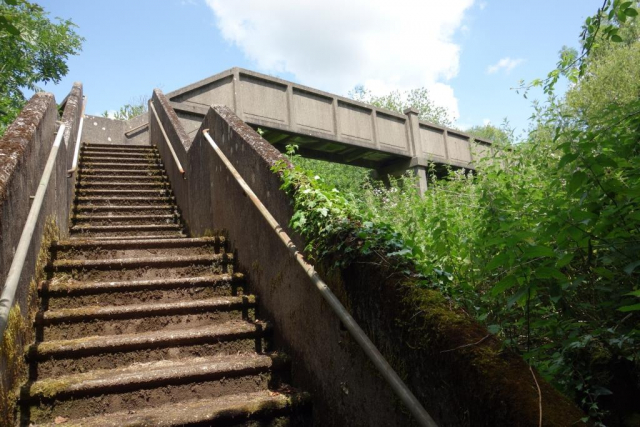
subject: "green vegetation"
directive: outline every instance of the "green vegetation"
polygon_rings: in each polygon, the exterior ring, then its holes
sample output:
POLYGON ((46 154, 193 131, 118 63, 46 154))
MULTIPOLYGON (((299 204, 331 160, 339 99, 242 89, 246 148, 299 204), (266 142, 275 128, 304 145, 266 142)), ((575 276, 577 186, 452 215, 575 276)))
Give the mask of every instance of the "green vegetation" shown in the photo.
MULTIPOLYGON (((584 51, 580 54, 563 48, 557 70, 521 88, 525 93, 536 85, 549 95, 548 103, 536 105, 529 135, 516 145, 507 124, 471 129, 477 135, 492 138, 501 149, 495 157, 481 162, 475 175, 458 170, 439 180, 433 172, 428 192, 421 198, 411 176, 393 180, 389 188, 371 181, 365 173, 358 181, 345 184, 339 168, 324 174, 317 168, 311 173, 300 168, 276 168, 282 173, 283 187, 295 200, 291 227, 306 237, 308 254, 315 259, 327 259, 329 254, 340 253, 339 262, 342 266, 363 255, 379 253, 383 258, 398 257, 412 261, 414 268, 404 270, 405 274, 419 277, 420 286, 437 290, 503 339, 504 345, 519 352, 547 379, 581 406, 597 425, 627 425, 638 417, 640 362, 640 65, 640 43, 635 2, 606 2, 594 17, 587 18, 581 37, 584 51), (563 75, 574 84, 562 98, 554 94, 554 86, 563 75)), ((310 166, 294 155, 292 146, 289 154, 294 164, 310 166)), ((393 95, 387 108, 402 108, 393 95)))
POLYGON ((38 84, 51 82, 58 83, 68 72, 67 61, 70 55, 75 55, 79 53, 83 39, 74 30, 75 26, 71 21, 57 18, 57 22, 50 21, 47 13, 39 5, 23 0, 0 0, 0 135, 4 134, 5 129, 16 118, 26 101, 23 90, 39 91, 38 84))
POLYGON ((130 103, 126 104, 113 114, 113 116, 110 115, 109 111, 104 111, 102 114, 103 117, 110 117, 117 120, 128 120, 132 118, 136 117, 147 112, 148 110, 148 102, 149 100, 147 96, 139 96, 139 97, 130 101, 130 103))

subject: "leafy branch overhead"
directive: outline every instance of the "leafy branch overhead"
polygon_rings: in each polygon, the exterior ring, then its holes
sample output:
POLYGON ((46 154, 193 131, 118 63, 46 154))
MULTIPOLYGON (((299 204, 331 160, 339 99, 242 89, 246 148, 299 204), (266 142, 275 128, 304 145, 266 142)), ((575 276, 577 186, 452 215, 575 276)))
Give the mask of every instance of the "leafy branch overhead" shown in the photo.
POLYGON ((543 79, 535 79, 528 84, 521 80, 520 85, 516 88, 518 92, 522 91, 525 97, 530 89, 536 87, 543 88, 544 93, 548 95, 552 94, 560 77, 565 76, 573 83, 577 83, 579 78, 584 77, 589 65, 589 59, 593 57, 592 51, 603 49, 609 43, 622 43, 629 40, 622 33, 621 25, 631 18, 635 18, 638 14, 638 6, 636 1, 605 0, 595 15, 587 18, 582 28, 580 35, 582 50, 580 54, 572 49, 563 48, 556 68, 548 73, 547 77, 543 79))
POLYGON ((17 115, 25 101, 24 90, 38 91, 41 83, 58 83, 69 71, 67 63, 70 56, 78 54, 84 39, 75 32, 76 27, 72 21, 57 18, 52 22, 48 17, 48 13, 39 5, 23 0, 0 0, 0 135, 5 128, 17 115))

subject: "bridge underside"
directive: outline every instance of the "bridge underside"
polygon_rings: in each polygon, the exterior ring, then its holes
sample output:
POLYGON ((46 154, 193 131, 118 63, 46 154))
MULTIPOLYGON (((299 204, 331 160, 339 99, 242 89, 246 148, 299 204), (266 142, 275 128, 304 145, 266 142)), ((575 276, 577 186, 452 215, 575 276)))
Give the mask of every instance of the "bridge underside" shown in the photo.
POLYGON ((288 144, 299 145, 298 153, 305 157, 373 169, 382 174, 397 173, 413 168, 423 171, 430 164, 443 167, 474 169, 474 159, 491 154, 492 150, 490 141, 475 139, 461 132, 419 120, 416 111, 408 110, 403 114, 378 108, 273 77, 238 68, 234 68, 167 94, 171 104, 187 132, 193 137, 211 105, 216 104, 226 105, 251 126, 262 131, 262 136, 283 152, 288 144))

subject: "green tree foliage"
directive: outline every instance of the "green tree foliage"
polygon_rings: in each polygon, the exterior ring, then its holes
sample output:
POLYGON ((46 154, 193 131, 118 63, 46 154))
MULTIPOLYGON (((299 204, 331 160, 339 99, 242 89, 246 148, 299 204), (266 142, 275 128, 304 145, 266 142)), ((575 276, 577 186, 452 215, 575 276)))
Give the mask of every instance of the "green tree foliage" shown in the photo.
POLYGON ((449 127, 453 127, 453 121, 447 109, 435 104, 426 88, 418 88, 403 92, 398 91, 394 91, 386 95, 376 96, 369 90, 363 86, 357 86, 348 94, 352 99, 361 102, 400 113, 409 108, 413 108, 417 110, 420 119, 444 126, 449 127))
POLYGON ((76 55, 80 51, 83 38, 76 34, 74 25, 71 21, 57 18, 55 23, 49 20, 47 13, 39 5, 23 0, 0 0, 0 135, 4 133, 5 128, 15 119, 25 102, 24 89, 39 91, 38 84, 50 82, 58 83, 68 71, 67 61, 70 55, 76 55))
POLYGON ((343 244, 346 230, 368 242, 359 246, 363 253, 375 249, 387 256, 400 256, 412 260, 424 286, 439 289, 456 304, 487 325, 489 331, 502 337, 506 346, 521 353, 542 375, 581 405, 597 425, 636 425, 639 418, 640 373, 640 118, 638 40, 635 5, 630 2, 606 2, 594 17, 588 18, 581 36, 585 49, 579 56, 563 48, 558 68, 539 84, 550 94, 548 103, 537 105, 529 136, 516 145, 506 125, 499 129, 489 126, 472 129, 478 136, 493 137, 497 145, 508 144, 508 149, 499 150, 495 157, 481 161, 475 174, 452 170, 444 180, 432 176, 429 190, 422 198, 415 189, 413 177, 397 179, 389 188, 367 181, 355 197, 345 197, 342 192, 325 187, 320 177, 306 177, 299 171, 284 171, 285 185, 297 201, 292 226, 309 239, 308 251, 315 257, 343 250, 345 263, 354 247, 343 244), (553 96, 556 79, 564 75, 575 83, 564 97, 553 96))
POLYGON ((104 111, 102 114, 103 117, 110 117, 117 120, 128 120, 138 116, 147 112, 148 110, 148 102, 149 100, 147 96, 142 95, 137 98, 132 100, 127 104, 122 107, 112 115, 108 111, 104 111))
MULTIPOLYGON (((348 94, 354 100, 400 113, 409 108, 415 108, 419 113, 419 118, 444 126, 452 127, 452 121, 446 109, 435 104, 431 98, 427 89, 421 88, 403 92, 395 91, 387 95, 379 96, 373 95, 371 91, 362 86, 357 86, 348 94)), ((364 188, 372 182, 371 171, 365 168, 300 157, 296 156, 293 160, 297 165, 315 175, 320 175, 325 183, 338 189, 346 195, 361 193, 364 188)), ((488 137, 497 135, 502 130, 489 126, 482 130, 478 130, 477 136, 488 137)))

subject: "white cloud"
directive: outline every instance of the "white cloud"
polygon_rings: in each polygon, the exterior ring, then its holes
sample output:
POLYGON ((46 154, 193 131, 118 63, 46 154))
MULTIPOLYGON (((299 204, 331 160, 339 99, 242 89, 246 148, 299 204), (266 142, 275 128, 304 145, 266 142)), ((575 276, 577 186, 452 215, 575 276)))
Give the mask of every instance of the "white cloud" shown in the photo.
POLYGON ((452 115, 458 117, 457 100, 447 82, 458 74, 460 48, 452 38, 462 27, 465 12, 472 6, 474 0, 407 0, 392 2, 385 0, 327 0, 323 1, 277 0, 206 0, 216 17, 218 27, 224 38, 237 46, 261 71, 271 73, 290 73, 303 84, 344 95, 356 85, 363 84, 378 95, 393 90, 405 90, 427 86, 437 103, 449 108, 452 115))
POLYGON ((511 59, 510 57, 506 57, 501 59, 497 63, 490 65, 487 69, 487 73, 492 74, 497 72, 503 69, 507 74, 513 69, 525 60, 520 58, 518 59, 511 59))

